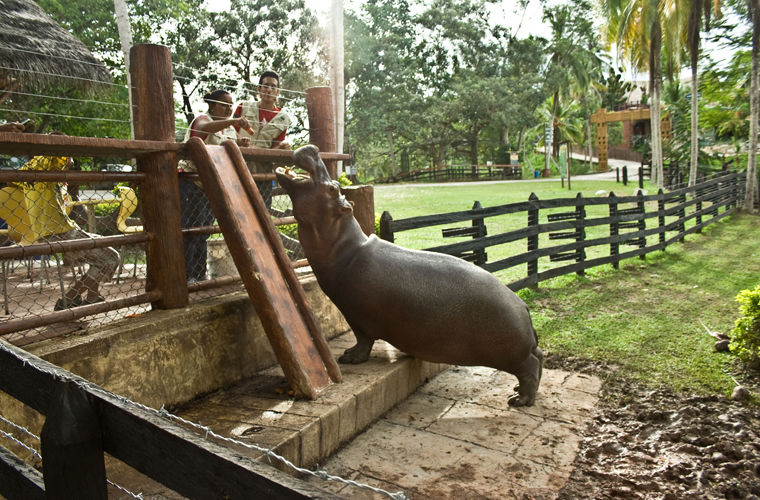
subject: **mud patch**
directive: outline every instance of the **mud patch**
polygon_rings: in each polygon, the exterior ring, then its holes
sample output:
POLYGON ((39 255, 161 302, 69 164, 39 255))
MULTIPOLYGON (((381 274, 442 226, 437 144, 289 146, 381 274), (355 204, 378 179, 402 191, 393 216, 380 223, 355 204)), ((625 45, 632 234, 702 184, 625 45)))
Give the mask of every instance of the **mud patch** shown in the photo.
MULTIPOLYGON (((564 500, 583 498, 608 499, 737 499, 760 498, 760 409, 750 404, 743 405, 722 397, 707 397, 676 393, 666 390, 649 390, 638 385, 611 377, 604 384, 603 395, 592 423, 588 427, 573 466, 574 470, 557 498, 564 500)), ((575 360, 552 359, 548 364, 599 374, 603 368, 609 374, 609 368, 575 360)))

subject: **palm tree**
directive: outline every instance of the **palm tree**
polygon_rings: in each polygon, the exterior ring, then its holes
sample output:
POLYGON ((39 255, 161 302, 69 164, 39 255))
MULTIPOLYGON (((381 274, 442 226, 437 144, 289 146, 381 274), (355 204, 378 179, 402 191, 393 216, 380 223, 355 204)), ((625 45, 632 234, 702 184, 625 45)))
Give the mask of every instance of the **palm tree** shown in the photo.
POLYGON ((700 52, 701 30, 703 16, 705 23, 705 29, 709 30, 711 11, 715 12, 716 16, 720 16, 720 0, 686 0, 689 8, 686 25, 687 48, 690 58, 691 72, 692 76, 691 81, 691 137, 690 168, 688 186, 695 185, 697 176, 698 156, 699 152, 698 147, 698 61, 700 52))
POLYGON ((747 175, 745 191, 745 208, 754 213, 757 193, 757 168, 756 164, 757 148, 758 121, 760 117, 760 97, 758 93, 758 68, 760 60, 760 0, 747 0, 749 9, 748 13, 752 23, 752 66, 750 92, 750 130, 747 175))
POLYGON ((607 17, 608 23, 607 35, 608 41, 616 43, 619 52, 626 55, 636 70, 649 70, 649 87, 651 107, 650 121, 651 125, 652 175, 658 186, 663 188, 663 152, 662 147, 660 102, 662 87, 662 71, 661 56, 663 41, 663 25, 670 21, 675 10, 675 0, 601 0, 601 5, 607 17))

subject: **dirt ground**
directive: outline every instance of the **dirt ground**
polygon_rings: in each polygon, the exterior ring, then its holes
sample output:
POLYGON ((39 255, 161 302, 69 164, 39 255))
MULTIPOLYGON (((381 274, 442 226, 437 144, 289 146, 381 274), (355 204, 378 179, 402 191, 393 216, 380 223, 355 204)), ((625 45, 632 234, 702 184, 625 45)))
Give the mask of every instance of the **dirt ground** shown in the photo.
MULTIPOLYGON (((594 418, 586 432, 574 464, 574 471, 558 496, 560 500, 584 498, 605 499, 760 499, 760 407, 749 402, 739 403, 722 396, 697 396, 660 390, 653 391, 609 375, 615 367, 589 365, 580 360, 551 358, 546 361, 548 367, 580 371, 603 377, 605 381, 594 418)), ((758 395, 758 386, 749 390, 758 395)))

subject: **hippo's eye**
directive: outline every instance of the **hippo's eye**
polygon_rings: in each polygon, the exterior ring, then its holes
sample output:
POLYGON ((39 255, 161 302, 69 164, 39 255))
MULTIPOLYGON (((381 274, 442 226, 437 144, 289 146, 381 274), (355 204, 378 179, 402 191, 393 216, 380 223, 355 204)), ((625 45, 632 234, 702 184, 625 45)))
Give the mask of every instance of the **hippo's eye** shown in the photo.
POLYGON ((336 194, 339 192, 340 186, 339 188, 339 183, 336 181, 332 181, 328 184, 328 188, 331 194, 336 194))

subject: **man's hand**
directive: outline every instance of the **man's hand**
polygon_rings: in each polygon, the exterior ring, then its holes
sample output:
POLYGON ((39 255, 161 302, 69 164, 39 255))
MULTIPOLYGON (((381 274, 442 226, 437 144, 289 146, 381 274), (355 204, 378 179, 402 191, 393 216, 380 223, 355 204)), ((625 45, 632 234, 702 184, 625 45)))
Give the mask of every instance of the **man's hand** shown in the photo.
POLYGON ((288 150, 292 149, 290 144, 286 141, 282 141, 273 145, 272 149, 279 149, 288 150))
POLYGON ((250 137, 247 137, 243 138, 238 138, 237 141, 238 146, 243 147, 250 147, 251 143, 250 137))

